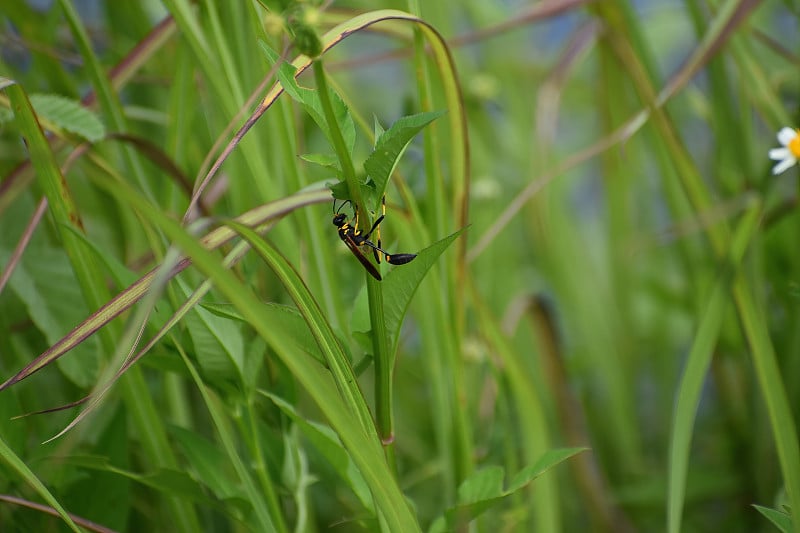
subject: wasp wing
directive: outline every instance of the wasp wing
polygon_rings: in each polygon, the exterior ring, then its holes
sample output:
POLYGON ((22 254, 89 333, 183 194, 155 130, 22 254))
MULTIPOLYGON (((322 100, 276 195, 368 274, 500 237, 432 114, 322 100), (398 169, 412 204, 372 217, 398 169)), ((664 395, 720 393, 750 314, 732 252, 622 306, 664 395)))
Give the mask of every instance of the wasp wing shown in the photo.
POLYGON ((376 279, 379 281, 383 280, 375 265, 364 255, 359 247, 350 235, 344 234, 340 236, 342 239, 353 254, 362 264, 367 271, 376 279))

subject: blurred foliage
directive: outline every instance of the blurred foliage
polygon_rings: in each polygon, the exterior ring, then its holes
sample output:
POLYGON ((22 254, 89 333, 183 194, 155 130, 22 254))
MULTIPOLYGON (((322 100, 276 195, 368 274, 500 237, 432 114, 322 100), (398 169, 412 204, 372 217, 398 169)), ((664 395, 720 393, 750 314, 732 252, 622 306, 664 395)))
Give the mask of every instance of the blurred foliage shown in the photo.
POLYGON ((10 0, 0 10, 0 373, 0 523, 2 531, 59 531, 77 527, 131 531, 411 531, 791 531, 800 522, 800 455, 796 430, 800 392, 799 271, 796 165, 777 177, 767 156, 780 128, 800 125, 800 8, 796 3, 740 0, 465 2, 191 2, 184 0, 116 2, 10 0), (382 265, 384 281, 371 279, 335 234, 331 194, 324 185, 342 181, 336 197, 354 200, 342 211, 368 228, 386 187, 386 216, 373 238, 384 250, 421 253, 410 265, 382 265), (275 55, 299 68, 295 88, 284 63, 281 95, 275 55), (11 420, 15 416, 62 406, 69 408, 11 420), (262 241, 230 218, 266 234, 262 241), (55 518, 34 504, 58 509, 55 518))

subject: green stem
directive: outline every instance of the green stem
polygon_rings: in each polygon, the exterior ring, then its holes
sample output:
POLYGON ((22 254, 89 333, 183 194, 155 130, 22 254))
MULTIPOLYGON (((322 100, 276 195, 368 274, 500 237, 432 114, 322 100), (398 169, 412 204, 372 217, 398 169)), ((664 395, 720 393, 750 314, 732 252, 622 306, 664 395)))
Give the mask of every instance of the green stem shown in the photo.
MULTIPOLYGON (((457 313, 455 278, 444 273, 456 271, 454 255, 448 264, 441 260, 439 267, 440 279, 446 284, 441 290, 441 297, 435 299, 434 313, 436 329, 443 333, 434 337, 436 352, 442 359, 439 366, 443 375, 447 375, 446 385, 439 396, 444 402, 442 411, 452 426, 452 432, 442 432, 446 442, 442 442, 442 448, 450 458, 448 470, 448 489, 454 489, 471 473, 473 452, 468 421, 461 406, 467 395, 464 385, 460 343, 461 336, 457 331, 461 323, 460 319, 452 320, 457 313)), ((424 159, 431 209, 428 213, 432 235, 443 235, 453 230, 448 228, 447 219, 456 216, 448 203, 448 196, 445 190, 445 180, 436 154, 442 153, 441 143, 431 127, 423 131, 424 159)), ((427 66, 428 59, 422 27, 414 27, 414 63, 417 90, 422 111, 431 111, 434 107, 434 96, 427 66)), ((409 12, 419 15, 421 11, 420 0, 408 0, 409 12)), ((452 192, 458 197, 456 187, 452 192)))
MULTIPOLYGON (((331 101, 323 65, 321 59, 317 59, 312 63, 314 76, 322 107, 327 123, 329 136, 341 166, 344 179, 347 185, 350 198, 361 214, 366 215, 359 185, 350 153, 349 153, 335 115, 331 101)), ((368 223, 368 217, 364 216, 358 218, 364 224, 368 223)))
POLYGON ((258 429, 258 420, 253 408, 252 396, 243 401, 246 408, 246 417, 239 418, 239 426, 243 436, 248 442, 255 472, 262 489, 269 512, 278 533, 288 533, 289 530, 285 522, 283 512, 273 483, 269 475, 268 467, 265 461, 258 429))
POLYGON ((376 424, 381 442, 384 446, 388 464, 396 473, 396 468, 393 443, 394 441, 392 395, 392 362, 385 325, 382 287, 379 281, 366 274, 375 366, 375 384, 376 424))
MULTIPOLYGON (((394 438, 392 415, 392 362, 385 325, 382 288, 380 282, 366 274, 375 366, 375 395, 377 419, 376 423, 381 441, 384 446, 388 464, 396 472, 393 442, 394 438)), ((354 166, 335 116, 331 101, 322 61, 318 59, 313 62, 314 74, 322 108, 325 115, 331 141, 334 146, 351 199, 361 213, 358 217, 362 230, 368 230, 370 222, 368 212, 362 200, 360 185, 356 177, 354 166)))
MULTIPOLYGON (((733 296, 748 344, 751 348, 753 364, 767 410, 783 476, 792 517, 795 525, 800 522, 800 444, 787 394, 765 318, 766 314, 758 309, 753 284, 741 273, 734 281, 733 296)), ((653 107, 650 121, 659 133, 681 179, 686 196, 696 212, 703 213, 712 208, 711 194, 666 112, 661 107, 653 107)), ((620 59, 624 62, 645 102, 655 102, 655 91, 648 75, 623 38, 628 27, 614 11, 626 7, 623 3, 597 3, 598 8, 605 11, 604 18, 610 27, 609 38, 614 40, 620 59)), ((715 257, 725 259, 731 237, 728 224, 712 224, 707 227, 706 233, 715 257)), ((735 7, 732 2, 725 6, 735 7)))

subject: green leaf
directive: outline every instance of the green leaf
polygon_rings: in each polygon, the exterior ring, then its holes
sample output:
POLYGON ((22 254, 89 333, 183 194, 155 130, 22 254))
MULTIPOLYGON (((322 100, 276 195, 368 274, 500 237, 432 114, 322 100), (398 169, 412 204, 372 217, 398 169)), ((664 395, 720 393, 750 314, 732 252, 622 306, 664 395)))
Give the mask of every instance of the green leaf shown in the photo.
MULTIPOLYGON (((81 475, 78 481, 71 484, 64 501, 72 513, 82 516, 91 516, 93 520, 119 532, 125 529, 131 514, 131 508, 119 503, 131 501, 131 480, 106 469, 105 471, 92 472, 88 475, 81 475)), ((129 431, 129 421, 125 410, 118 407, 108 425, 103 428, 102 434, 95 445, 97 450, 102 450, 110 463, 121 468, 127 468, 132 457, 131 450, 134 444, 129 431)))
POLYGON ((692 343, 677 390, 672 419, 672 428, 669 457, 667 504, 667 532, 676 533, 682 530, 681 520, 685 501, 686 479, 690 466, 690 451, 696 415, 717 342, 724 320, 729 297, 731 279, 736 269, 740 268, 746 250, 759 226, 762 213, 758 206, 752 206, 750 210, 742 217, 737 227, 728 256, 729 260, 719 274, 711 290, 706 297, 698 328, 692 343))
POLYGON ((443 517, 438 518, 431 527, 431 531, 441 531, 452 529, 457 524, 474 519, 487 510, 495 506, 504 499, 525 487, 536 478, 563 461, 587 449, 585 448, 552 449, 545 453, 536 463, 525 468, 519 472, 513 477, 508 489, 503 489, 503 483, 505 472, 503 468, 498 466, 489 466, 475 472, 461 484, 458 490, 458 504, 447 509, 443 517))
POLYGON ((419 252, 417 256, 411 263, 393 268, 384 278, 383 285, 385 308, 385 325, 389 341, 390 353, 395 353, 395 348, 403 318, 414 294, 428 271, 435 263, 439 257, 466 228, 463 228, 436 242, 419 252))
POLYGON ((298 414, 293 406, 274 394, 264 391, 259 391, 270 399, 288 416, 295 422, 309 441, 329 463, 352 490, 367 510, 372 507, 372 499, 366 482, 333 430, 325 425, 309 421, 298 414))
POLYGON ((310 154, 306 154, 299 156, 302 160, 327 168, 331 168, 339 171, 339 167, 338 160, 334 154, 328 153, 312 153, 310 154))
POLYGON ((458 490, 458 500, 460 504, 471 504, 504 496, 503 483, 505 472, 503 468, 499 466, 493 465, 481 469, 477 471, 461 484, 458 490))
POLYGON ((784 533, 788 533, 795 531, 792 523, 791 516, 788 514, 778 510, 754 504, 753 506, 764 516, 772 522, 778 529, 784 533))
MULTIPOLYGON (((83 303, 80 289, 75 282, 75 275, 63 251, 49 247, 34 250, 34 255, 24 256, 9 283, 10 287, 25 305, 27 313, 49 344, 54 344, 78 322, 85 316, 88 310, 83 303)), ((96 338, 88 338, 77 345, 69 357, 58 360, 58 367, 70 381, 81 388, 89 388, 95 383, 100 363, 99 359, 100 349, 96 338)))
POLYGON ((36 113, 39 117, 65 130, 76 134, 93 143, 103 139, 105 135, 105 127, 96 114, 80 104, 80 102, 59 95, 49 94, 31 94, 29 99, 36 113))
POLYGON ((112 465, 110 460, 107 456, 87 455, 72 455, 59 459, 63 464, 106 472, 111 472, 146 486, 163 494, 177 495, 203 505, 214 505, 215 501, 207 495, 203 486, 192 478, 188 472, 165 468, 159 468, 151 473, 141 474, 112 465))
POLYGON ((535 464, 529 466, 524 468, 513 477, 509 485, 508 492, 514 492, 526 486, 532 481, 560 463, 584 451, 588 450, 588 448, 565 448, 549 450, 540 457, 535 464))
MULTIPOLYGON (((416 290, 430 268, 435 264, 439 257, 466 228, 462 228, 419 252, 414 260, 408 264, 395 267, 387 274, 383 276, 384 322, 388 338, 391 353, 395 353, 395 347, 404 316, 416 290)), ((371 326, 368 304, 367 291, 361 290, 356 298, 350 324, 355 337, 364 350, 369 351, 372 347, 371 336, 365 335, 369 330, 371 326)))
POLYGON ((212 491, 218 498, 223 499, 234 497, 244 498, 245 496, 229 467, 230 463, 226 455, 220 450, 219 446, 211 442, 194 432, 174 425, 169 431, 179 444, 192 468, 196 473, 196 477, 212 491))
POLYGON ((337 200, 349 200, 349 190, 345 181, 341 180, 334 183, 329 183, 326 185, 330 188, 333 198, 337 200))
MULTIPOLYGON (((298 69, 286 62, 270 47, 264 41, 258 41, 268 60, 273 65, 280 63, 277 76, 286 93, 297 102, 301 104, 323 132, 333 147, 333 145, 320 99, 316 90, 299 86, 295 78, 298 74, 298 69)), ((331 90, 329 92, 337 122, 340 127, 348 152, 352 155, 355 143, 355 124, 344 101, 340 98, 338 94, 331 90)))
POLYGON ((19 478, 23 480, 38 493, 46 503, 55 509, 58 514, 69 528, 77 533, 81 531, 73 521, 60 503, 55 497, 30 469, 24 461, 10 448, 2 437, 0 437, 0 461, 18 474, 19 478))
MULTIPOLYGON (((267 302, 263 310, 264 318, 278 330, 282 332, 286 341, 301 351, 313 357, 323 365, 325 362, 318 345, 310 334, 308 326, 299 311, 295 308, 285 305, 267 302)), ((240 321, 246 322, 234 307, 228 304, 203 304, 210 312, 240 321)))
POLYGON ((425 112, 400 118, 387 130, 378 137, 373 151, 364 163, 364 167, 368 175, 375 184, 378 199, 383 196, 388 180, 402 153, 413 138, 426 126, 439 117, 443 115, 445 111, 435 111, 433 112, 425 112))
POLYGON ((374 137, 376 140, 380 138, 383 134, 385 131, 377 116, 373 116, 373 121, 374 137))
MULTIPOLYGON (((240 379, 243 375, 244 343, 239 325, 231 320, 220 317, 200 307, 196 307, 185 315, 184 320, 193 343, 197 360, 205 375, 212 380, 240 379)), ((192 291, 178 277, 176 281, 186 296, 190 295, 192 291)))

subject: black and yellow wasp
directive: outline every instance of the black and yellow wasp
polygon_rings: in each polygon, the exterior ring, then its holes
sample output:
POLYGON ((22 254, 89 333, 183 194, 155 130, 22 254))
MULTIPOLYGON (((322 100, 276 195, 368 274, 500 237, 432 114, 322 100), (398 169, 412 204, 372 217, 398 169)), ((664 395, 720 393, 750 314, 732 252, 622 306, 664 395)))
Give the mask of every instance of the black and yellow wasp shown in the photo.
POLYGON ((372 249, 376 262, 381 263, 380 254, 384 256, 387 262, 393 265, 400 265, 407 264, 415 258, 417 254, 404 253, 390 254, 381 248, 380 237, 377 245, 369 240, 385 217, 385 199, 383 203, 383 213, 374 223, 369 231, 365 233, 358 229, 358 210, 354 204, 355 221, 351 224, 347 219, 346 214, 340 212, 341 208, 350 201, 346 201, 336 210, 334 201, 334 214, 332 222, 338 229, 338 234, 341 239, 369 273, 376 279, 380 281, 382 278, 378 269, 362 252, 362 247, 366 246, 372 249))

